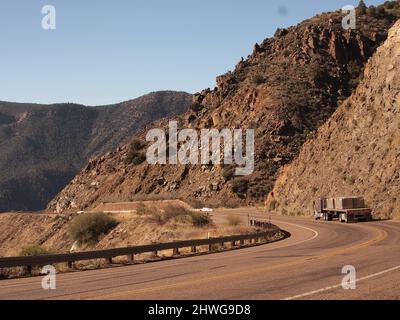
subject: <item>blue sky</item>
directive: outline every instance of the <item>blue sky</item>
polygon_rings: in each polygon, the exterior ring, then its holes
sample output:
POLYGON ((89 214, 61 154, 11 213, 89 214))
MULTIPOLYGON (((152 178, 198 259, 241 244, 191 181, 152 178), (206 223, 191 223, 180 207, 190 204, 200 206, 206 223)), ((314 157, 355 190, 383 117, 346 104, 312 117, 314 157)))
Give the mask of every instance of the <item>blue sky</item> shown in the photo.
MULTIPOLYGON (((131 99, 152 91, 163 90, 180 90, 193 93, 215 85, 215 77, 232 69, 239 60, 251 53, 254 44, 274 34, 276 28, 290 26, 321 12, 337 9, 349 4, 358 4, 357 0, 162 0, 0 0, 0 100, 23 102, 52 103, 59 102, 73 102, 91 105, 109 104, 131 99), (42 8, 46 4, 54 5, 57 11, 57 30, 46 31, 41 28, 42 8)), ((370 0, 366 4, 379 4, 384 1, 370 0)))

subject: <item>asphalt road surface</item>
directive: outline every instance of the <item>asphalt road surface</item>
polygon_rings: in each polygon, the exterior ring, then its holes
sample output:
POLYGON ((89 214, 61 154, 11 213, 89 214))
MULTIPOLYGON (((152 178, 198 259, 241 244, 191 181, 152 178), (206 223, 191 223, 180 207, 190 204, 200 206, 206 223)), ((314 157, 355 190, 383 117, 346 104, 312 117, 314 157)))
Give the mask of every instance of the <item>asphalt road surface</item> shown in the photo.
MULTIPOLYGON (((336 222, 318 222, 308 218, 296 218, 272 216, 272 222, 291 233, 291 237, 282 241, 266 245, 221 253, 145 264, 62 274, 57 275, 57 290, 43 290, 41 286, 41 277, 0 281, 0 299, 191 299, 198 300, 221 299, 247 300, 276 299, 400 299, 400 222, 391 221, 351 224, 347 225, 336 222), (357 281, 355 290, 344 290, 341 285, 343 277, 342 268, 348 265, 355 266, 357 281)), ((249 211, 252 216, 266 217, 256 209, 240 209, 215 213, 217 219, 228 214, 238 214, 245 220, 249 211)))

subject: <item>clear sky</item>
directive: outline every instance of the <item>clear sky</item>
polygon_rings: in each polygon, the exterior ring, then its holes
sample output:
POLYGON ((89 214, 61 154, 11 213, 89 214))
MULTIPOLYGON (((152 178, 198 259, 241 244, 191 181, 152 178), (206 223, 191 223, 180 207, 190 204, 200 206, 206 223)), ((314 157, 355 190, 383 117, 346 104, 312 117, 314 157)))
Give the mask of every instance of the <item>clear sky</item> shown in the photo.
MULTIPOLYGON (((290 26, 321 12, 338 9, 349 4, 357 4, 359 0, 45 0, 0 0, 0 100, 8 101, 46 103, 65 102, 75 102, 90 105, 108 104, 131 99, 152 91, 163 90, 179 90, 193 93, 215 85, 215 77, 232 69, 241 58, 250 54, 255 43, 273 35, 276 28, 290 26), (57 30, 46 31, 41 28, 42 7, 48 4, 56 7, 57 30)), ((381 4, 381 0, 368 0, 367 4, 381 4)))

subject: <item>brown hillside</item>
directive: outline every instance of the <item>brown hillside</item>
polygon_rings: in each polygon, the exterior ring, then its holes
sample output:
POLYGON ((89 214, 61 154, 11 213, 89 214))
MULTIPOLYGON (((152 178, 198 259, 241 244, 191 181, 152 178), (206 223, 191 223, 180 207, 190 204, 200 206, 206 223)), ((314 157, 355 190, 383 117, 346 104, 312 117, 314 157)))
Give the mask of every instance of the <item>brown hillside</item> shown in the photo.
MULTIPOLYGON (((213 90, 206 90, 196 95, 191 110, 178 119, 181 128, 253 128, 256 132, 256 169, 253 175, 243 178, 232 177, 230 168, 219 166, 152 166, 145 163, 140 164, 140 157, 130 157, 128 145, 113 154, 94 159, 49 205, 50 209, 60 211, 91 207, 101 202, 114 201, 127 201, 154 195, 175 198, 194 199, 229 206, 238 201, 252 203, 263 201, 272 188, 278 169, 292 161, 311 132, 317 130, 335 111, 338 105, 350 95, 361 80, 365 64, 378 47, 387 38, 387 32, 400 14, 400 4, 393 2, 378 10, 358 11, 358 25, 356 31, 345 31, 342 27, 342 12, 336 12, 319 15, 291 28, 277 31, 275 36, 256 45, 251 55, 237 64, 235 70, 217 78, 217 87, 213 90)), ((158 123, 146 128, 161 127, 166 123, 158 123)), ((145 130, 137 137, 144 141, 145 130)))
POLYGON ((275 200, 271 198, 270 204, 280 213, 310 214, 312 210, 312 199, 321 196, 335 196, 360 195, 364 196, 377 215, 388 217, 399 217, 400 199, 399 195, 400 179, 400 69, 400 20, 391 30, 387 41, 378 50, 366 67, 364 79, 356 91, 338 110, 332 117, 318 132, 315 138, 305 144, 298 158, 288 167, 283 170, 274 189, 275 200))
POLYGON ((167 116, 174 116, 182 113, 188 109, 192 96, 186 93, 178 92, 155 92, 136 99, 114 105, 97 107, 88 107, 72 104, 42 105, 0 102, 0 211, 21 210, 35 210, 44 209, 49 201, 81 170, 90 157, 114 150, 120 145, 127 143, 132 135, 136 133, 148 123, 167 116))

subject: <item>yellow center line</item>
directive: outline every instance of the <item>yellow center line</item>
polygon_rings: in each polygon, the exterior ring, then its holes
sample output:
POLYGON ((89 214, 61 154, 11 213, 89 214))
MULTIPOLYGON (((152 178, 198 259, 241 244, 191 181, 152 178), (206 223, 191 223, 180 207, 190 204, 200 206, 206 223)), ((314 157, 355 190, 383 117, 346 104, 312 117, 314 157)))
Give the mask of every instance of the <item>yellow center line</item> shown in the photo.
POLYGON ((377 233, 375 237, 365 242, 332 250, 323 254, 310 257, 293 260, 284 263, 280 263, 261 267, 217 275, 201 279, 191 279, 175 283, 137 289, 136 289, 113 293, 94 296, 88 299, 116 299, 122 297, 126 297, 130 295, 134 295, 146 293, 150 293, 165 290, 186 287, 193 287, 193 286, 216 281, 221 280, 237 279, 239 277, 248 276, 256 274, 261 274, 265 272, 285 267, 290 267, 312 261, 317 261, 361 249, 382 241, 387 238, 388 234, 384 230, 372 227, 367 227, 377 233))

